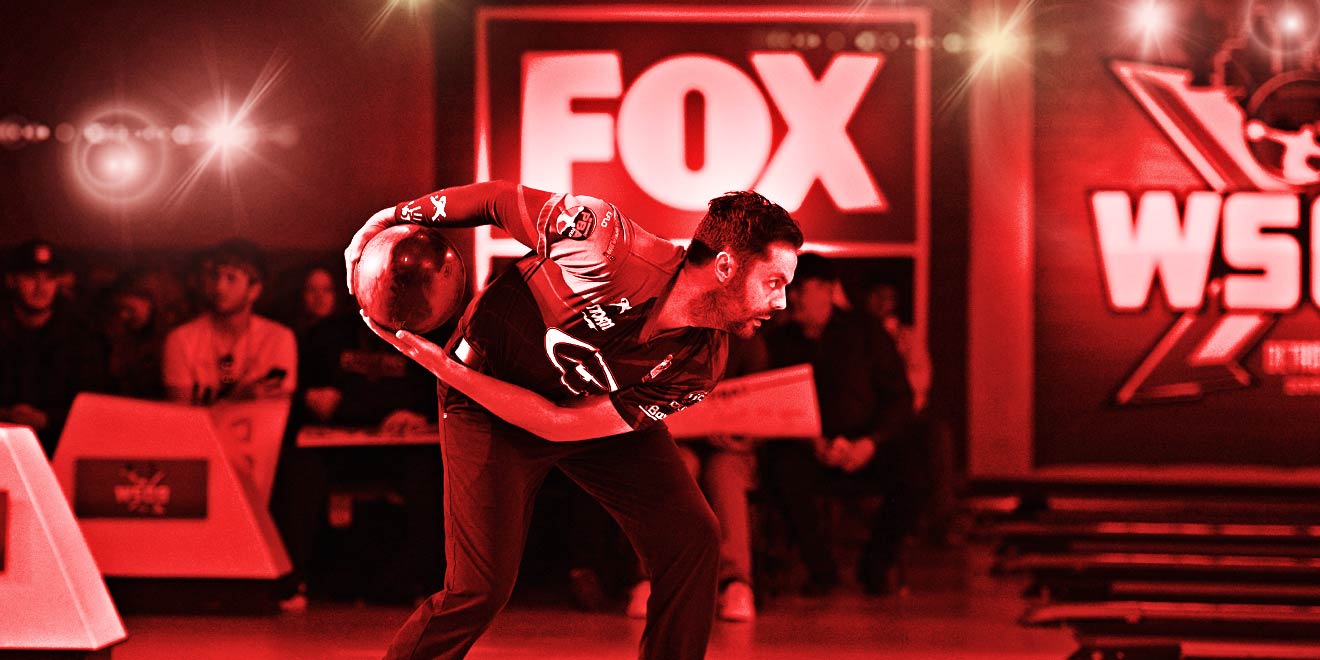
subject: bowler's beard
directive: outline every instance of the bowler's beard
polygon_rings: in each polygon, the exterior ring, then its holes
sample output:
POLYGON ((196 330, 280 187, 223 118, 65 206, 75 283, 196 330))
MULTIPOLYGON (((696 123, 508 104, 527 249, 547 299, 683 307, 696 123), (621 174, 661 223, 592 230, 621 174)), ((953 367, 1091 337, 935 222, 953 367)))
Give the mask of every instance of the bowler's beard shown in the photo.
POLYGON ((748 308, 741 295, 745 289, 745 275, 739 274, 723 286, 702 293, 693 303, 692 316, 699 326, 713 328, 725 331, 744 339, 754 336, 756 326, 753 322, 755 311, 748 308))

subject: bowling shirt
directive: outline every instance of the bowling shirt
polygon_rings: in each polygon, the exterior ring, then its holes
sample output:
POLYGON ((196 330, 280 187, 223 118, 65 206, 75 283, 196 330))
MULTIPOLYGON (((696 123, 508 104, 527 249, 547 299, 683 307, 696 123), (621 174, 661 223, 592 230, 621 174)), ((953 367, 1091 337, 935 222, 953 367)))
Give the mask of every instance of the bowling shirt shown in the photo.
POLYGON ((556 402, 597 394, 608 395, 621 417, 635 429, 662 423, 666 416, 701 401, 724 373, 728 349, 728 333, 714 329, 686 327, 659 333, 643 341, 640 334, 651 315, 657 313, 683 262, 685 250, 640 228, 610 203, 594 197, 546 192, 510 183, 492 182, 445 189, 396 206, 395 220, 437 226, 495 225, 532 250, 497 278, 467 309, 449 346, 459 360, 493 377, 530 389, 556 402))

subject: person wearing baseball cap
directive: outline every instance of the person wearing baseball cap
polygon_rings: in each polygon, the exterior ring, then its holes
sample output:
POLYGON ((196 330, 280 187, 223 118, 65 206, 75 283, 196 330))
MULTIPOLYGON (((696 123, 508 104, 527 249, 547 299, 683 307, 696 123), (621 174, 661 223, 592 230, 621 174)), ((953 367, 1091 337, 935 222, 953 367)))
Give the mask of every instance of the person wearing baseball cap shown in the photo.
POLYGON ((80 391, 104 389, 106 368, 103 352, 93 329, 73 313, 59 295, 60 280, 68 272, 61 256, 49 242, 33 239, 20 245, 10 252, 6 265, 5 283, 10 300, 0 308, 0 421, 29 426, 35 431, 48 456, 52 456, 73 399, 80 391))

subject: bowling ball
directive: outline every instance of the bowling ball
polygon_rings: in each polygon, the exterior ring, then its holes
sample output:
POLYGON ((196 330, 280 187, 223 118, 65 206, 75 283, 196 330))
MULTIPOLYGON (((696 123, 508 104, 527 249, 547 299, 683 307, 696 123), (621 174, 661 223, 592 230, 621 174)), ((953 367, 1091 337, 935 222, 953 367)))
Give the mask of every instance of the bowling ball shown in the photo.
POLYGON ((404 224, 385 229, 367 242, 353 273, 355 294, 360 306, 372 320, 391 330, 403 329, 419 334, 429 332, 449 320, 461 305, 465 284, 465 268, 457 252, 438 230, 412 224, 404 224))

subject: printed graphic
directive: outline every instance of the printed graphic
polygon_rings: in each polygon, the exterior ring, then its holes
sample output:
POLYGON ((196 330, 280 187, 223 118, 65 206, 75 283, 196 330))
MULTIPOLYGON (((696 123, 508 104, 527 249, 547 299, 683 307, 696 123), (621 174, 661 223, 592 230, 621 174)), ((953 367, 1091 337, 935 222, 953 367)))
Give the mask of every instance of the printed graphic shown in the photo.
MULTIPOLYGON (((1316 141, 1316 123, 1320 118, 1320 74, 1310 71, 1277 72, 1256 85, 1231 47, 1215 59, 1221 64, 1210 84, 1196 84, 1194 71, 1140 63, 1116 62, 1110 66, 1117 78, 1211 189, 1183 194, 1170 190, 1095 190, 1089 198, 1108 303, 1117 313, 1145 311, 1159 289, 1165 305, 1180 315, 1116 391, 1117 404, 1161 402, 1197 398, 1209 392, 1251 386, 1257 379, 1242 365, 1243 357, 1259 344, 1279 318, 1305 304, 1320 304, 1320 271, 1303 256, 1320 254, 1320 236, 1312 230, 1309 246, 1298 229, 1315 226, 1316 204, 1307 202, 1320 183, 1320 145, 1316 141)), ((1315 378, 1312 373, 1294 374, 1278 367, 1287 394, 1311 394, 1318 390, 1292 377, 1315 378)))
POLYGON ((208 460, 202 459, 113 459, 87 458, 78 460, 75 467, 74 513, 81 518, 205 518, 207 513, 208 460))
POLYGON ((545 350, 550 360, 562 374, 561 381, 572 394, 582 396, 590 394, 602 394, 619 390, 615 378, 597 347, 577 339, 557 328, 548 328, 545 337, 545 350))

